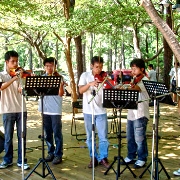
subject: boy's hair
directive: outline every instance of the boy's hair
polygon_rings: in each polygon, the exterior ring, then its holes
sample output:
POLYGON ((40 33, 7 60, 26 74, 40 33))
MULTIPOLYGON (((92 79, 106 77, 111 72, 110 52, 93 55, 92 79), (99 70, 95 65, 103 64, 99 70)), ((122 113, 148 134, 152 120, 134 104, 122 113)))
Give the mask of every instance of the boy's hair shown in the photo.
POLYGON ((4 56, 5 60, 10 61, 8 60, 12 57, 18 57, 19 56, 17 52, 13 50, 9 51, 7 51, 4 56))
POLYGON ((149 64, 148 66, 153 69, 153 64, 149 64))
POLYGON ((143 73, 145 73, 145 63, 143 59, 133 59, 130 64, 130 67, 133 67, 135 64, 135 66, 140 68, 144 68, 143 73))
POLYGON ((93 58, 92 56, 91 63, 93 66, 94 64, 95 63, 104 63, 104 61, 102 57, 98 56, 94 56, 93 58))
POLYGON ((57 60, 53 57, 48 57, 50 58, 45 58, 43 62, 44 67, 46 63, 54 63, 54 65, 57 65, 57 60))

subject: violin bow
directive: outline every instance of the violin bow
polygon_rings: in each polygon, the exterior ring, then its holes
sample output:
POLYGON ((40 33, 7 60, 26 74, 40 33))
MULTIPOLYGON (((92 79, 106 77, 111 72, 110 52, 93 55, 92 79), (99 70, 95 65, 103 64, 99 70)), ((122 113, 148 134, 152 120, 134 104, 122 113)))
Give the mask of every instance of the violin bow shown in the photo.
MULTIPOLYGON (((95 92, 96 95, 98 92, 104 84, 106 81, 108 77, 109 76, 106 76, 101 84, 100 84, 95 92)), ((91 99, 89 100, 88 104, 90 104, 90 103, 94 98, 96 96, 92 95, 91 99)))

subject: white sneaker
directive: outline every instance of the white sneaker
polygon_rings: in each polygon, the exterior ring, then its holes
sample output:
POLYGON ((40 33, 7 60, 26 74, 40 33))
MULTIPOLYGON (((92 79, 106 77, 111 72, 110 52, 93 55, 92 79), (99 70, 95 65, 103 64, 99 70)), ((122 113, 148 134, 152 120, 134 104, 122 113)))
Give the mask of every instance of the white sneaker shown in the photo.
POLYGON ((137 160, 134 165, 134 168, 140 168, 144 167, 146 162, 141 160, 137 160))
POLYGON ((0 169, 4 169, 14 164, 12 163, 6 163, 4 160, 0 165, 0 169))
POLYGON ((178 169, 178 170, 173 172, 174 175, 179 176, 180 176, 180 169, 178 169))
POLYGON ((127 163, 129 163, 133 160, 131 158, 130 160, 127 156, 125 159, 124 157, 124 161, 127 163))
MULTIPOLYGON (((30 168, 30 166, 26 163, 24 163, 24 170, 26 170, 30 168)), ((18 168, 19 167, 22 167, 22 164, 21 163, 17 163, 18 168)))
POLYGON ((130 159, 127 157, 125 158, 124 159, 125 163, 123 162, 119 163, 122 165, 129 164, 134 164, 135 160, 134 159, 130 159))

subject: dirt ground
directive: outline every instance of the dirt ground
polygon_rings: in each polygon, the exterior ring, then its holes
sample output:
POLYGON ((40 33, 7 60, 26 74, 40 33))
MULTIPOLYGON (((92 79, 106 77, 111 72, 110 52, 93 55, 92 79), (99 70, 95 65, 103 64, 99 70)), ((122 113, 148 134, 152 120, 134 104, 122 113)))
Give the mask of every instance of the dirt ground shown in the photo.
MULTIPOLYGON (((63 114, 62 119, 63 123, 64 145, 63 167, 59 166, 55 167, 51 166, 55 175, 59 179, 69 180, 80 179, 91 179, 92 177, 91 171, 87 167, 89 160, 88 151, 84 140, 77 141, 75 137, 70 134, 71 121, 72 117, 71 98, 69 97, 65 97, 63 103, 63 114), (78 163, 83 165, 78 168, 78 163), (61 169, 61 173, 59 175, 59 169, 61 169), (71 171, 67 170, 71 169, 71 171)), ((173 106, 165 104, 160 104, 160 112, 158 132, 159 137, 158 150, 158 157, 162 163, 171 179, 180 179, 180 177, 175 177, 172 172, 180 167, 180 129, 179 131, 180 123, 180 117, 177 106, 173 106)), ((38 105, 35 98, 31 98, 27 101, 28 117, 28 122, 27 129, 28 127, 27 142, 27 157, 32 168, 35 165, 38 159, 41 155, 41 142, 38 138, 42 131, 41 119, 41 115, 37 110, 38 105)), ((148 140, 149 155, 147 165, 149 165, 152 161, 152 148, 153 132, 153 125, 155 121, 153 121, 153 107, 150 107, 150 111, 151 117, 148 126, 147 134, 148 140)), ((0 170, 0 180, 19 180, 21 177, 21 172, 14 166, 8 170, 0 170)), ((116 138, 116 134, 112 133, 108 135, 110 144, 109 153, 109 160, 111 163, 114 159, 114 157, 118 155, 118 139, 116 138)), ((104 171, 99 167, 96 171, 96 179, 107 179, 111 180, 116 178, 115 174, 112 169, 109 171, 107 176, 102 175, 104 171)), ((122 122, 122 131, 126 131, 126 120, 127 110, 123 110, 122 113, 121 124, 122 122)), ((126 139, 122 137, 121 153, 124 158, 127 152, 126 147, 126 139)), ((133 176, 130 174, 128 168, 119 179, 128 180, 132 180, 133 176)), ((132 169, 138 177, 135 179, 140 179, 139 177, 147 166, 143 169, 137 170, 132 169)), ((168 178, 163 169, 159 174, 161 180, 168 179, 168 178)), ((84 130, 84 126, 83 122, 78 122, 78 130, 82 133, 84 130)), ((141 179, 150 179, 150 174, 147 170, 141 179)), ((34 180, 43 179, 34 174, 30 179, 34 180)), ((17 145, 17 140, 15 135, 14 137, 14 146, 16 152, 17 145)), ((2 121, 0 121, 0 130, 3 131, 2 121)), ((17 152, 14 153, 14 163, 17 156, 17 152)), ((53 179, 49 175, 46 179, 53 179)), ((1 153, 0 158, 3 158, 3 153, 1 153)), ((24 173, 27 175, 30 171, 30 170, 24 173)), ((116 170, 116 162, 114 167, 116 170)), ((108 108, 108 112, 110 111, 108 108)))

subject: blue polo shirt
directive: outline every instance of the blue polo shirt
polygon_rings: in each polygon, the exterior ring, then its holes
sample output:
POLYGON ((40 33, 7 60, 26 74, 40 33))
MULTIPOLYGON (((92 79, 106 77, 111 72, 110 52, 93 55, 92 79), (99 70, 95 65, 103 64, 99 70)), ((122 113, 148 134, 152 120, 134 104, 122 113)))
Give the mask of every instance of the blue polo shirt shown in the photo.
MULTIPOLYGON (((58 95, 46 95, 48 96, 44 96, 43 99, 43 114, 54 115, 62 115, 62 102, 63 98, 58 95)), ((39 102, 39 106, 38 109, 41 113, 42 111, 42 102, 40 98, 39 102)), ((46 74, 42 75, 44 76, 48 75, 46 74)))

